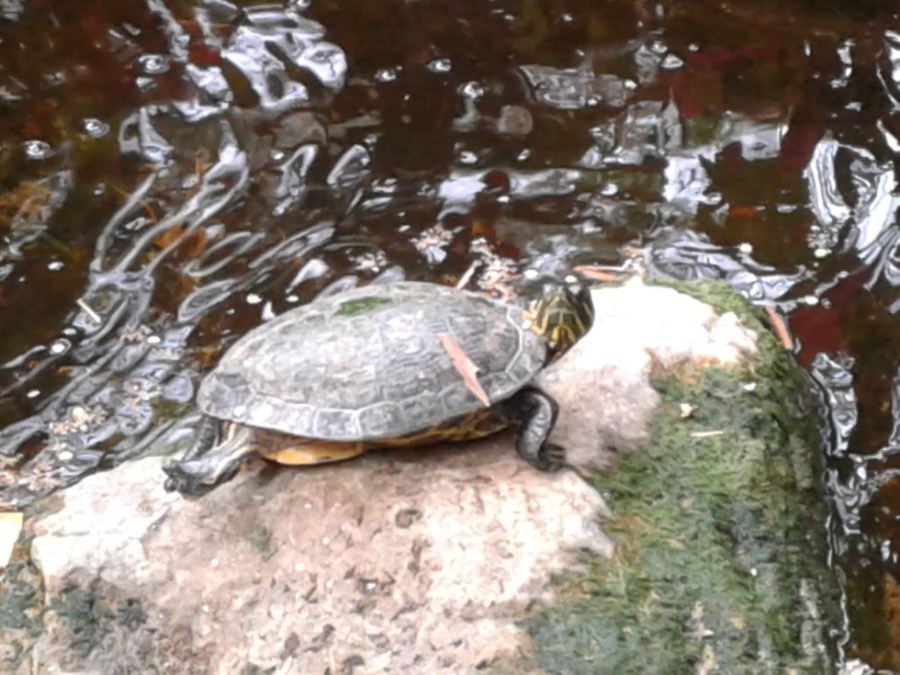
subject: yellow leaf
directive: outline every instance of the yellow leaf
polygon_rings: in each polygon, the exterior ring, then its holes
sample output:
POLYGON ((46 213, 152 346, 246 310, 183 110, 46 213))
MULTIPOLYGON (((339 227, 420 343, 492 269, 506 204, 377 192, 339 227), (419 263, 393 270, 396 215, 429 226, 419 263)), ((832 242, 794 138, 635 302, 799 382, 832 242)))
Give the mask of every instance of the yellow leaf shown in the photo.
POLYGON ((20 512, 0 512, 0 569, 6 568, 11 557, 14 546, 22 529, 23 521, 23 514, 20 512))

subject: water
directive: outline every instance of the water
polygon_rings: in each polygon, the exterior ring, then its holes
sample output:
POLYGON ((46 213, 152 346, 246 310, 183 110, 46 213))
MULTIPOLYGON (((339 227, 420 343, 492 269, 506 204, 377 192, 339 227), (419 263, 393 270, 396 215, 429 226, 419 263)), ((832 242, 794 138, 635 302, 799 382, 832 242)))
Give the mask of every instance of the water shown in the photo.
POLYGON ((841 648, 883 667, 900 668, 894 603, 898 561, 900 378, 898 371, 900 255, 896 157, 900 149, 900 23, 889 2, 677 2, 527 0, 472 3, 323 1, 262 4, 225 2, 68 3, 32 0, 1 6, 0 41, 0 463, 3 500, 18 506, 94 471, 156 449, 183 445, 197 419, 190 403, 196 381, 247 328, 323 293, 378 279, 404 277, 454 283, 477 260, 473 285, 493 289, 506 276, 527 267, 553 272, 584 262, 619 264, 633 244, 651 245, 647 266, 677 276, 726 278, 755 303, 773 305, 786 316, 799 343, 798 354, 830 406, 830 425, 824 430, 833 565, 846 590, 849 627, 841 648))

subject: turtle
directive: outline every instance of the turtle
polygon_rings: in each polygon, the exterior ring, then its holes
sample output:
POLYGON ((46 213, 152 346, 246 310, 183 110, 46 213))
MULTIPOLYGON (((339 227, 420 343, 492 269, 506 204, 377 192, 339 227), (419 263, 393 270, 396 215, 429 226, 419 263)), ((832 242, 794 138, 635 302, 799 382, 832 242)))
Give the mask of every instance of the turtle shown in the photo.
POLYGON ((569 282, 545 282, 531 300, 510 300, 424 281, 397 281, 360 287, 327 296, 288 311, 248 332, 230 347, 213 370, 201 381, 196 404, 203 414, 192 443, 180 461, 170 460, 164 466, 167 490, 197 498, 232 478, 246 457, 254 452, 281 464, 304 465, 344 460, 376 448, 422 446, 440 441, 461 441, 483 437, 511 426, 518 426, 517 453, 536 469, 552 472, 564 464, 564 450, 547 441, 558 414, 557 402, 531 382, 540 370, 567 351, 593 324, 593 307, 588 286, 569 277, 569 282), (468 378, 465 365, 474 366, 468 378))

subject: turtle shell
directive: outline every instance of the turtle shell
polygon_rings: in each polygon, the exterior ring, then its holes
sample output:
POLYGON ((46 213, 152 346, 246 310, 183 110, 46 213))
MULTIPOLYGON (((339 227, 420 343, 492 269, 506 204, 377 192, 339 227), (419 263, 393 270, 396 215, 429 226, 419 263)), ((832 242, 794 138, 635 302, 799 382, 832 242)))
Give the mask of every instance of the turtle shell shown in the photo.
POLYGON ((249 332, 231 347, 214 370, 203 380, 198 393, 198 406, 206 415, 303 437, 340 441, 387 439, 425 430, 484 408, 484 404, 468 388, 441 341, 440 334, 449 334, 477 367, 477 379, 492 405, 504 400, 528 383, 547 361, 547 342, 528 327, 523 307, 470 292, 423 282, 394 282, 346 291, 289 311, 249 332))

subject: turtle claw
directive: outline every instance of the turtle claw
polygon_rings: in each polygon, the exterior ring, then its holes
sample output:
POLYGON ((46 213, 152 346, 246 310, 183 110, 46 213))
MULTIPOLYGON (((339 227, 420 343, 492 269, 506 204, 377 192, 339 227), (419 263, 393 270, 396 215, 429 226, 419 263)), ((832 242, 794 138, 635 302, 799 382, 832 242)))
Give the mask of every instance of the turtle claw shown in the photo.
POLYGON ((565 448, 554 443, 547 442, 541 448, 533 465, 541 471, 554 472, 567 466, 565 448))
POLYGON ((567 461, 563 463, 562 467, 570 470, 576 474, 579 477, 586 482, 590 482, 594 476, 589 470, 585 468, 571 463, 567 461))
POLYGON ((519 433, 517 443, 517 449, 521 457, 538 470, 553 473, 566 465, 564 448, 547 440, 557 419, 558 407, 554 400, 538 388, 530 386, 520 390, 503 404, 503 414, 509 420, 519 425, 519 433))
POLYGON ((202 459, 183 461, 169 461, 163 465, 163 471, 168 475, 163 487, 168 492, 177 492, 188 498, 195 498, 200 497, 208 493, 218 486, 234 477, 240 466, 240 462, 235 462, 231 465, 218 470, 211 470, 209 462, 202 459))

